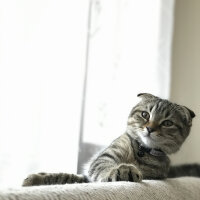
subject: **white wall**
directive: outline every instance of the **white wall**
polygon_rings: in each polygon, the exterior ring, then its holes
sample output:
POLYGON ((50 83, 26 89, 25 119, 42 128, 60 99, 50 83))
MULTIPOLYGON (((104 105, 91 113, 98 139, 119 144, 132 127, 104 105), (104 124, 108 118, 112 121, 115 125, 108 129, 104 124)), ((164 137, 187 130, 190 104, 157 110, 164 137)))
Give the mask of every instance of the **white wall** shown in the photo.
POLYGON ((200 123, 200 0, 176 0, 175 11, 174 36, 173 42, 172 65, 172 72, 171 95, 171 99, 176 102, 187 106, 193 110, 196 114, 196 118, 194 120, 192 129, 191 134, 186 142, 182 147, 180 152, 173 156, 173 163, 200 162, 200 129, 199 131, 200 123))

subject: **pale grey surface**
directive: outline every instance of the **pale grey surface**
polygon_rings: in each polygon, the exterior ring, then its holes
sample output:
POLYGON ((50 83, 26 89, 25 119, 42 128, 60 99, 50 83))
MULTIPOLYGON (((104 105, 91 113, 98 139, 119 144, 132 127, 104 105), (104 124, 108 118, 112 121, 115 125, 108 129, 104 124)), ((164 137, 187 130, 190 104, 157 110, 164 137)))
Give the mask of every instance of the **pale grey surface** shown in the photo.
POLYGON ((170 179, 163 181, 149 180, 141 183, 121 182, 97 183, 82 184, 78 184, 47 186, 38 186, 12 189, 0 190, 0 200, 64 200, 93 200, 91 199, 100 200, 134 200, 138 199, 147 200, 163 200, 167 199, 174 200, 200 200, 200 178, 188 177, 182 178, 170 179))
POLYGON ((172 160, 173 164, 189 163, 193 163, 195 162, 200 163, 199 149, 200 137, 199 131, 200 119, 200 110, 199 106, 200 100, 200 76, 199 78, 200 70, 200 29, 200 25, 199 21, 200 17, 200 0, 182 0, 180 1, 176 1, 175 12, 175 19, 174 34, 172 56, 172 71, 171 96, 170 100, 177 102, 190 108, 195 112, 196 116, 193 123, 192 129, 190 135, 179 152, 178 152, 172 156, 172 160))

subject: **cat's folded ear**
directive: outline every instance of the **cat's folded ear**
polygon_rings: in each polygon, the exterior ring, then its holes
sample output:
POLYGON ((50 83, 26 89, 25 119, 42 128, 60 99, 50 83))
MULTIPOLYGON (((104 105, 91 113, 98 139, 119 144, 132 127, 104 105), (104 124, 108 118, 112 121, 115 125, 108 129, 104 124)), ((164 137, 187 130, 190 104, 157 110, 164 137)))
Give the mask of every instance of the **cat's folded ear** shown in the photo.
POLYGON ((185 123, 187 123, 190 127, 192 124, 192 119, 195 117, 195 113, 191 110, 188 108, 184 106, 182 106, 185 118, 184 121, 185 119, 185 123))
POLYGON ((145 100, 150 99, 152 99, 159 98, 149 93, 140 93, 136 96, 139 97, 140 97, 145 100))
POLYGON ((190 117, 193 118, 196 116, 194 112, 185 106, 183 106, 189 113, 190 117))

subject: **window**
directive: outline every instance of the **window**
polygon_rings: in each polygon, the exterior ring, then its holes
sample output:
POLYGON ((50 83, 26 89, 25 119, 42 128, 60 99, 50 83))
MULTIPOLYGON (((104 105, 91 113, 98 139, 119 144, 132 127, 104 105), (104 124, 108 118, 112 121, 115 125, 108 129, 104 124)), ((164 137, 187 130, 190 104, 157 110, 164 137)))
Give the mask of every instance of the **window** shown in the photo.
POLYGON ((169 98, 170 78, 170 55, 173 20, 173 0, 169 1, 165 1, 155 0, 151 1, 141 0, 102 0, 100 1, 92 1, 89 47, 87 85, 83 130, 81 143, 82 150, 79 157, 79 172, 81 172, 81 165, 94 153, 94 149, 100 146, 107 145, 113 140, 125 132, 126 128, 127 118, 131 109, 138 101, 137 94, 143 92, 148 92, 165 98, 169 98))
MULTIPOLYGON (((4 187, 21 185, 23 179, 29 174, 43 171, 50 172, 61 172, 77 173, 78 150, 83 153, 83 149, 79 149, 79 139, 81 145, 85 144, 86 151, 89 144, 94 144, 92 152, 97 150, 97 145, 105 145, 125 131, 126 121, 130 109, 137 101, 136 95, 140 92, 150 92, 168 98, 170 77, 170 54, 173 8, 173 0, 164 1, 158 0, 145 1, 141 0, 75 0, 71 1, 59 0, 17 0, 0 0, 0 9, 0 117, 0 187, 4 187)), ((84 161, 89 159, 83 156, 84 161)))

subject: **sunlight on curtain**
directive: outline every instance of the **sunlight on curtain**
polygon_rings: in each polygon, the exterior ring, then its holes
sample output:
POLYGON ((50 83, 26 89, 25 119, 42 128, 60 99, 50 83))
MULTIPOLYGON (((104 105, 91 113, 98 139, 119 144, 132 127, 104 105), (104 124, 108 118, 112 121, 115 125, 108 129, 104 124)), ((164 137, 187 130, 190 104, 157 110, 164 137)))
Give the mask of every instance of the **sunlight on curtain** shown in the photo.
POLYGON ((88 9, 87 3, 81 0, 66 1, 64 0, 16 0, 1 0, 0 3, 0 105, 0 187, 17 186, 21 185, 23 179, 29 174, 43 171, 52 172, 76 172, 80 118, 82 87, 85 63, 86 30, 88 9))
POLYGON ((92 5, 89 60, 88 71, 88 84, 86 96, 86 103, 83 138, 83 143, 89 143, 105 145, 110 143, 114 139, 125 132, 127 118, 130 111, 137 101, 137 94, 143 92, 148 92, 166 98, 169 96, 170 77, 170 56, 172 32, 173 20, 173 0, 166 1, 156 0, 109 0, 94 0, 92 5))

